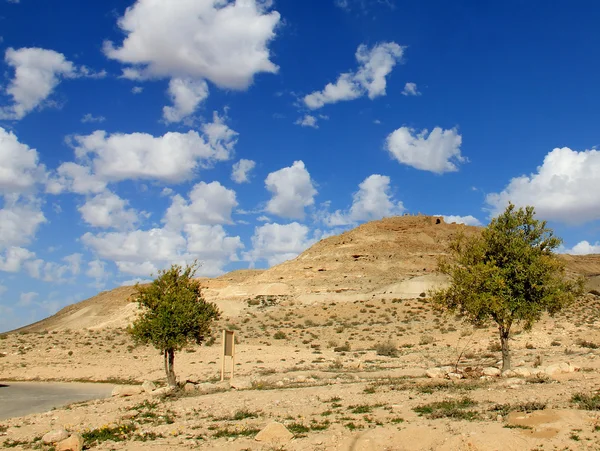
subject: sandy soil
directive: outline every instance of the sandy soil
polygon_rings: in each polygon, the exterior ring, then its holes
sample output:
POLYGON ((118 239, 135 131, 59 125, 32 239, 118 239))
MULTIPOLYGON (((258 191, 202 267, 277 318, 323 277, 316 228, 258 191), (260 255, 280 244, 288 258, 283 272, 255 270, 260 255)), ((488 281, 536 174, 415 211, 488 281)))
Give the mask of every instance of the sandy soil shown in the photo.
MULTIPOLYGON (((431 311, 427 299, 380 299, 357 302, 294 303, 285 298, 262 298, 238 305, 238 314, 225 318, 216 327, 236 330, 238 339, 234 387, 219 383, 220 342, 178 352, 175 363, 178 380, 199 383, 198 387, 174 396, 139 394, 77 404, 45 413, 0 422, 0 443, 19 449, 52 449, 38 441, 42 435, 57 426, 86 434, 88 449, 159 449, 420 450, 483 450, 600 449, 600 411, 580 409, 573 399, 574 394, 595 395, 600 385, 600 364, 599 297, 590 295, 557 318, 545 318, 530 334, 517 330, 512 342, 514 366, 532 369, 567 362, 579 368, 574 372, 541 377, 481 377, 477 370, 470 371, 471 377, 459 380, 429 379, 424 373, 433 366, 456 365, 462 370, 496 366, 500 357, 494 328, 476 330, 431 311), (287 444, 255 442, 257 432, 273 420, 283 423, 295 436, 287 444), (397 352, 396 356, 377 355, 385 351, 388 340, 397 352), (103 435, 112 439, 98 442, 98 431, 109 431, 122 428, 103 435)), ((123 328, 11 334, 0 339, 0 379, 28 380, 103 381, 138 384, 147 379, 164 385, 161 355, 152 348, 134 348, 123 328)), ((592 398, 591 407, 600 406, 592 398)))

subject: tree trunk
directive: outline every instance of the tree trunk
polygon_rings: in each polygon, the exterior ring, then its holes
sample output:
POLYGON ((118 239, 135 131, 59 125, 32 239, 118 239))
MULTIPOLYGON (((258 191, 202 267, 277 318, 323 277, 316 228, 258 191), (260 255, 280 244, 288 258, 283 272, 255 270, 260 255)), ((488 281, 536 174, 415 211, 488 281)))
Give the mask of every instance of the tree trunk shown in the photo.
POLYGON ((509 331, 501 328, 500 331, 500 335, 502 354, 502 371, 511 370, 511 362, 509 346, 509 331))
POLYGON ((164 359, 165 369, 169 386, 174 387, 176 386, 176 377, 174 371, 174 349, 165 349, 164 352, 164 359))

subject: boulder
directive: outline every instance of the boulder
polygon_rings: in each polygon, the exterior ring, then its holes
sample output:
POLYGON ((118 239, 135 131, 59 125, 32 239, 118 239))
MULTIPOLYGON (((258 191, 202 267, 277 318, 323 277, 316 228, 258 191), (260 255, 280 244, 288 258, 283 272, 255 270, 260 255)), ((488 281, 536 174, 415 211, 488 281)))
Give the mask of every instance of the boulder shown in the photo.
POLYGON ((463 377, 463 375, 459 373, 453 372, 451 372, 447 374, 447 377, 452 380, 456 380, 464 378, 463 377))
POLYGON ((515 371, 511 369, 510 369, 502 372, 502 377, 507 378, 513 378, 517 377, 517 375, 515 371))
POLYGON ((126 397, 136 395, 142 393, 143 389, 141 386, 123 385, 118 385, 114 387, 111 395, 114 397, 126 397))
POLYGON ((519 377, 530 377, 532 373, 532 372, 529 368, 523 367, 518 367, 513 369, 514 374, 519 377))
POLYGON ((154 396, 161 396, 170 394, 176 390, 176 387, 167 386, 165 387, 158 388, 152 392, 153 397, 154 396))
POLYGON ((553 376, 557 374, 559 374, 563 372, 559 364, 555 364, 553 365, 549 365, 549 366, 545 368, 544 372, 549 376, 553 376))
POLYGON ((426 376, 433 379, 442 378, 444 378, 447 372, 440 368, 429 368, 431 369, 426 370, 426 376))
POLYGON ((261 442, 277 444, 284 444, 289 442, 293 438, 293 434, 287 430, 287 429, 283 424, 276 422, 271 422, 264 428, 255 436, 255 440, 261 442))
POLYGON ((487 367, 482 370, 483 375, 488 376, 496 377, 501 375, 501 371, 497 368, 493 367, 487 367))
POLYGON ((230 387, 237 390, 244 390, 251 389, 252 387, 252 383, 251 379, 247 378, 237 378, 230 381, 229 384, 230 387))
POLYGON ((56 447, 56 451, 82 451, 84 442, 82 436, 74 432, 70 437, 57 443, 56 447))
POLYGON ((193 392, 197 391, 197 385, 193 383, 189 382, 188 382, 183 386, 183 390, 186 392, 193 392))
POLYGON ((43 434, 42 441, 43 443, 48 444, 56 443, 64 440, 68 438, 69 436, 68 432, 66 430, 62 429, 57 429, 49 432, 44 435, 43 434))
POLYGON ((151 381, 147 380, 145 380, 142 385, 143 390, 147 393, 151 393, 152 392, 157 388, 155 384, 151 381))

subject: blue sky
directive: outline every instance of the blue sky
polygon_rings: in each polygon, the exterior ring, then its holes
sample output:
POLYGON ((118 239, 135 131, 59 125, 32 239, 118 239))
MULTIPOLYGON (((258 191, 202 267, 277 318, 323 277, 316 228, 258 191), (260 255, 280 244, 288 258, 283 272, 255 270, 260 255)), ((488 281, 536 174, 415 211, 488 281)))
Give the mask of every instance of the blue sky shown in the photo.
POLYGON ((600 160, 598 59, 600 7, 594 2, 521 2, 358 0, 128 0, 78 1, 0 0, 0 332, 38 320, 69 304, 122 284, 146 279, 169 264, 202 260, 201 274, 212 276, 237 268, 267 267, 293 257, 318 240, 369 220, 404 213, 442 214, 454 221, 483 225, 509 202, 534 206, 564 240, 563 252, 600 253, 600 160))

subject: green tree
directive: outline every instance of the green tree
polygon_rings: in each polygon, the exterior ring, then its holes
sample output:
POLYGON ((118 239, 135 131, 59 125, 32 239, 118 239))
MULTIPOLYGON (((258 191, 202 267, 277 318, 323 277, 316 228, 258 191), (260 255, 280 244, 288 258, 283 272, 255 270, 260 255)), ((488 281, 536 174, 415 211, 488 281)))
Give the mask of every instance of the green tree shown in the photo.
POLYGON ((497 325, 502 349, 503 371, 511 368, 509 344, 511 326, 521 323, 525 330, 529 330, 545 311, 552 315, 570 303, 582 293, 582 280, 569 280, 565 274, 565 264, 553 251, 562 243, 546 225, 545 221, 536 220, 533 206, 517 209, 510 203, 504 213, 493 219, 481 233, 468 236, 461 234, 450 244, 450 255, 439 262, 439 270, 450 277, 449 287, 432 292, 432 299, 435 306, 441 310, 457 313, 472 324, 482 325, 492 319, 497 325))
POLYGON ((137 344, 151 344, 162 352, 168 384, 172 386, 176 386, 176 378, 174 370, 174 362, 175 352, 192 343, 201 344, 206 337, 210 335, 212 322, 220 317, 220 312, 214 303, 206 302, 201 296, 201 290, 199 281, 192 279, 199 265, 195 263, 184 267, 174 264, 169 270, 161 270, 158 277, 149 285, 143 286, 137 284, 133 299, 138 302, 141 309, 141 314, 127 330, 137 344))

